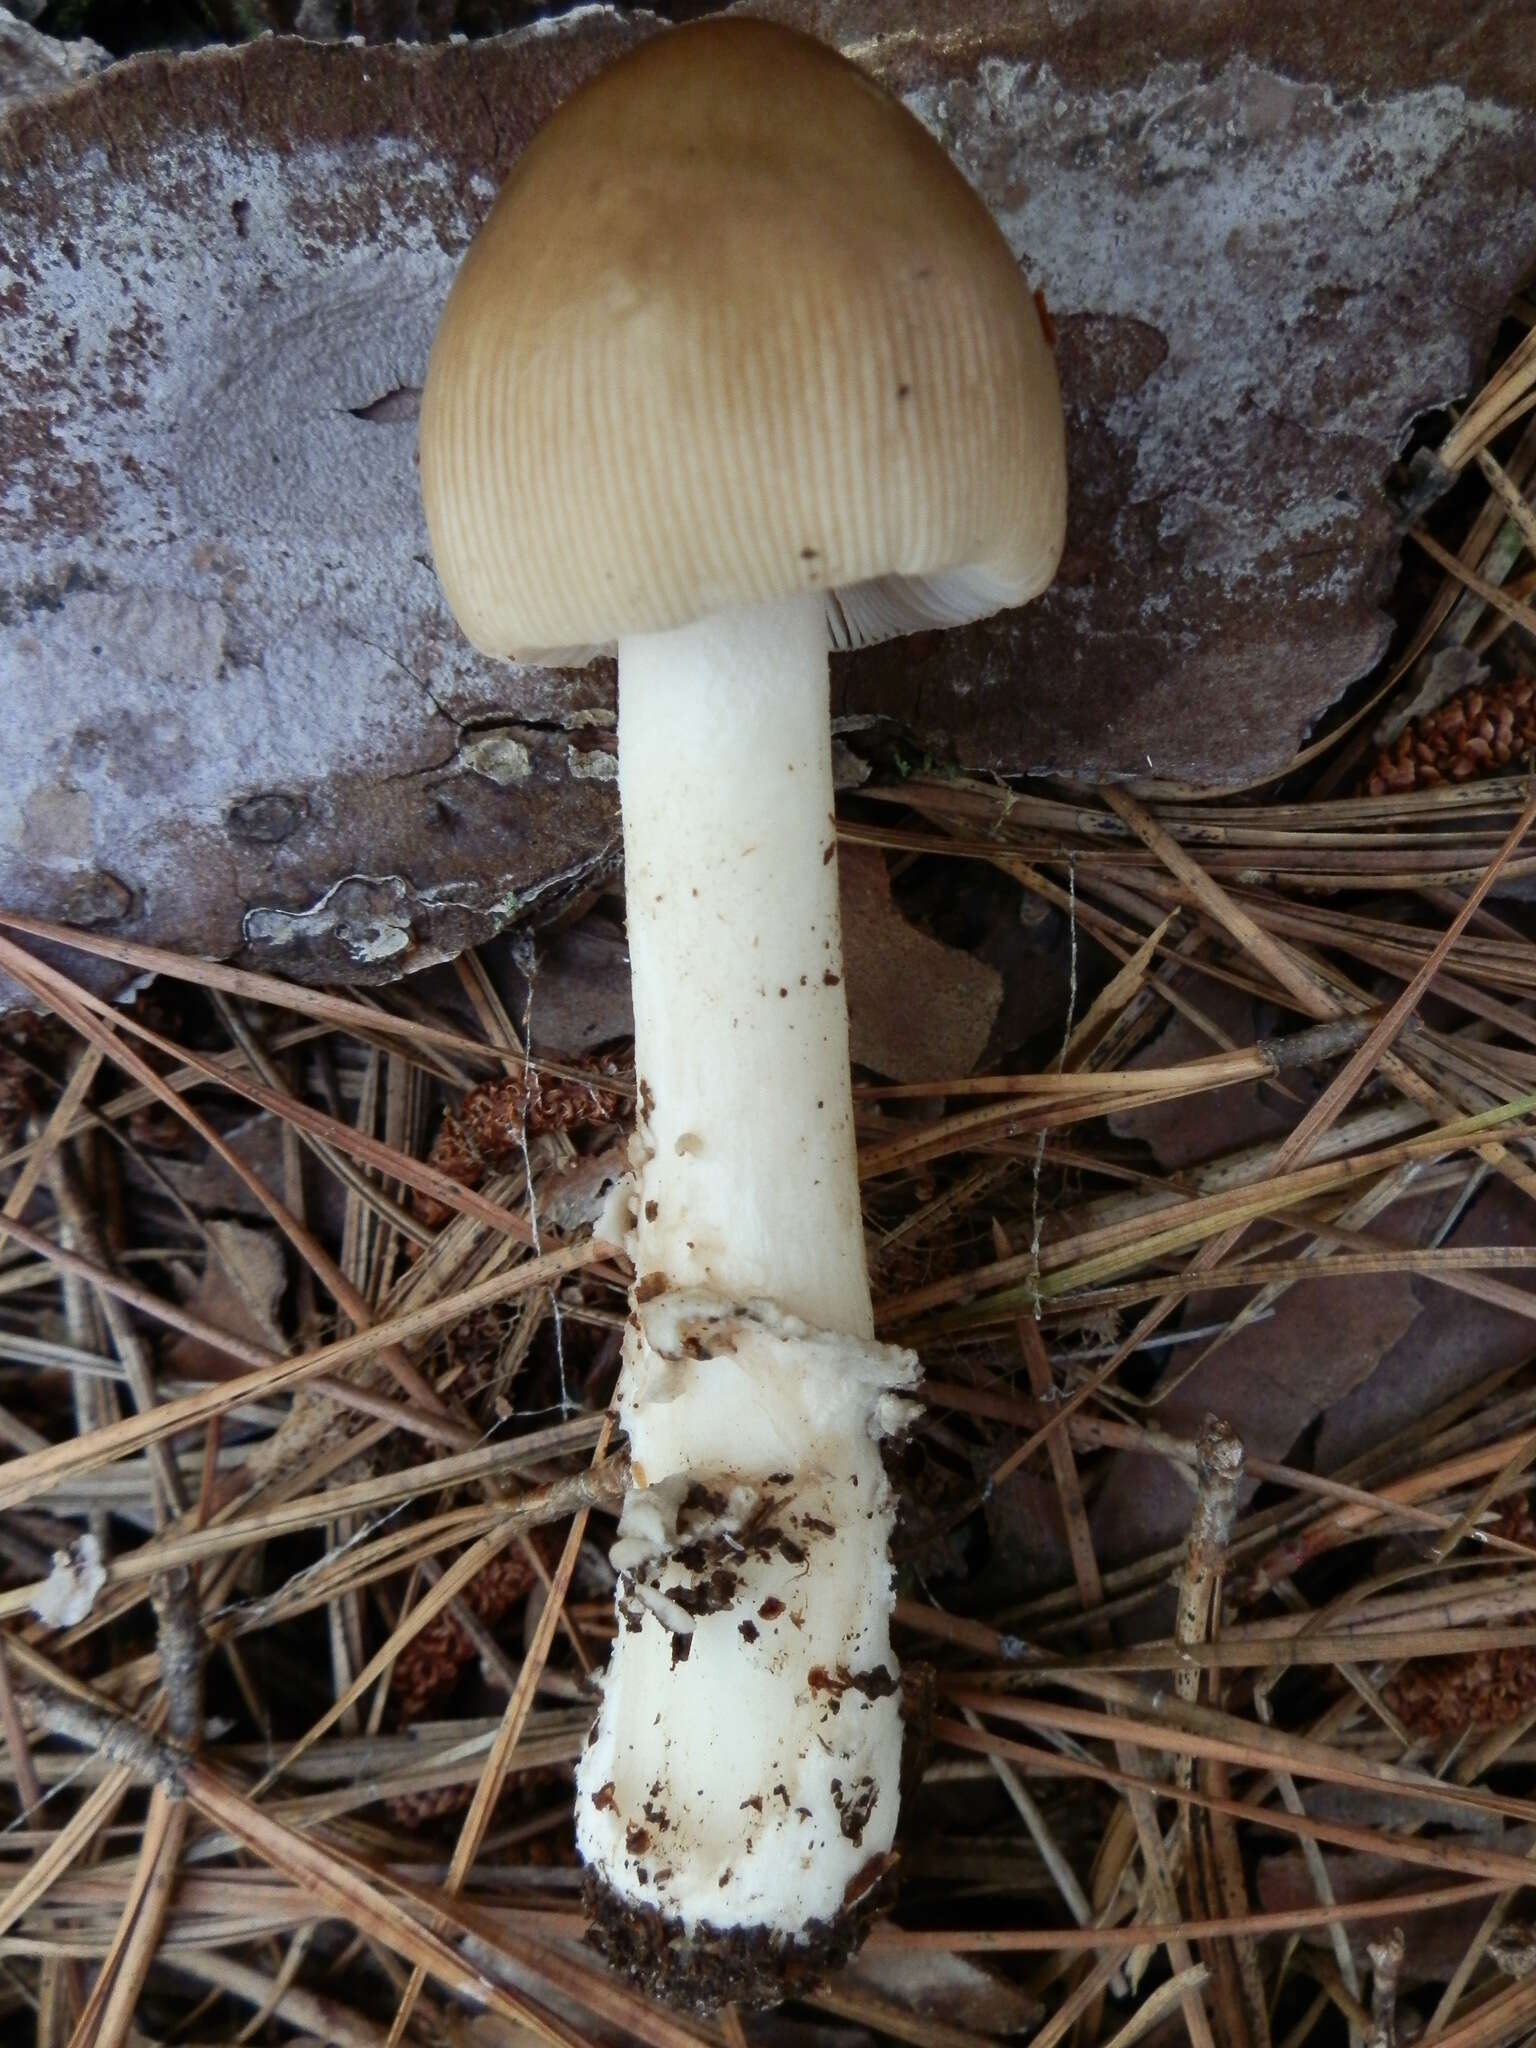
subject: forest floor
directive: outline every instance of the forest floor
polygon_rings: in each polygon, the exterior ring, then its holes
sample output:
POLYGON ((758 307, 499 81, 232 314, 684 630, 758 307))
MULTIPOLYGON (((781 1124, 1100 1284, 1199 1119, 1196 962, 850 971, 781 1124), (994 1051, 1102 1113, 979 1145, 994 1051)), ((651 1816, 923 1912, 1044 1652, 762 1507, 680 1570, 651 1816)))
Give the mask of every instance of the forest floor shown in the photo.
MULTIPOLYGON (((1277 780, 1219 796, 1001 785, 885 757, 839 799, 841 859, 864 908, 850 926, 861 1170, 880 1332, 922 1355, 924 1419, 901 1452, 898 1647, 916 1682, 898 1901, 859 1959, 813 1997, 770 2013, 668 2014, 610 1975, 585 1945, 571 1785, 613 1623, 608 1544, 626 1467, 606 1425, 631 1277, 591 1228, 621 1159, 633 1098, 621 894, 596 892, 551 926, 382 989, 333 992, 0 914, 0 962, 38 1006, 0 1031, 0 2023, 9 2042, 116 2043, 789 2044, 1190 2041, 1242 2048, 1419 2040, 1491 2048, 1536 2034, 1536 1931, 1522 1902, 1536 1836, 1536 919, 1536 423, 1536 305, 1517 300, 1486 387, 1395 479, 1412 533, 1391 657, 1277 780), (94 953, 143 978, 131 1005, 97 999, 80 970, 94 953)), ((232 33, 237 0, 152 11, 164 36, 232 33)), ((38 25, 121 38, 104 3, 55 0, 38 25)))

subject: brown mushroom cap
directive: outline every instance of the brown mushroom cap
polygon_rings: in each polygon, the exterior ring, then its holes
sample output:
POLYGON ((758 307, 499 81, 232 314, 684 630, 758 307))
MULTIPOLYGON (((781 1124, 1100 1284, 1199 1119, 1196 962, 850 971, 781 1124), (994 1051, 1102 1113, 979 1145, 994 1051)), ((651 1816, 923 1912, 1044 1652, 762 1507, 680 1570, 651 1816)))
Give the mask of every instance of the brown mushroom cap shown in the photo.
POLYGON ((1028 284, 985 206, 916 119, 842 57, 813 40, 760 21, 709 21, 658 35, 565 103, 523 155, 467 254, 437 330, 421 411, 421 474, 432 544, 447 598, 468 637, 486 653, 576 661, 628 634, 672 628, 724 608, 823 590, 835 646, 983 616, 1031 598, 1050 581, 1062 547, 1065 511, 1064 431, 1055 367, 1028 284))

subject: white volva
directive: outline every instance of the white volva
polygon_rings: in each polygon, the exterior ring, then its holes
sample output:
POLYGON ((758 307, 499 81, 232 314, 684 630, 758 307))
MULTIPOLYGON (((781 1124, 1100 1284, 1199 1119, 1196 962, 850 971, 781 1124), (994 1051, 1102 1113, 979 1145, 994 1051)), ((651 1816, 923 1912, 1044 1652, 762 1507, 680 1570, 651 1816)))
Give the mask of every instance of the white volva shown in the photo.
POLYGON ((619 1628, 598 1723, 578 1772, 580 1852, 617 1894, 698 1927, 769 1929, 790 1935, 836 1916, 893 1840, 902 1732, 890 1633, 892 1504, 878 1445, 911 1414, 898 1392, 918 1378, 912 1354, 873 1342, 855 1157, 832 814, 826 621, 822 598, 807 596, 720 614, 675 631, 620 642, 620 777, 636 1033, 637 1119, 626 1233, 637 1276, 618 1399, 636 1474, 616 1544, 619 1628))

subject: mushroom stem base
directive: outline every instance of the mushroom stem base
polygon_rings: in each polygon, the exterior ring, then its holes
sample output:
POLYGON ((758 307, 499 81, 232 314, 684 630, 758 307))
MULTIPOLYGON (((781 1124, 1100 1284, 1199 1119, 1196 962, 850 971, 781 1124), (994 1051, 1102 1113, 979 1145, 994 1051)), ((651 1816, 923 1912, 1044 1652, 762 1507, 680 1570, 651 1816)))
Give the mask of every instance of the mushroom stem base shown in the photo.
POLYGON ((868 1886, 856 1900, 830 1919, 813 1923, 794 1939, 766 1926, 718 1928, 704 1924, 688 1930, 681 1920, 622 1896, 591 1871, 584 1881, 583 1900, 590 1920, 589 1939, 609 1963, 644 1990, 675 2008, 709 2016, 727 2002, 762 2009, 811 1992, 833 1971, 845 1964, 861 1945, 873 1920, 894 1902, 898 1858, 888 1854, 871 1867, 868 1886))
POLYGON ((635 1476, 610 1557, 618 1574, 617 1629, 598 1716, 577 1769, 577 1848, 613 1892, 692 1931, 770 1930, 794 1945, 837 1918, 893 1844, 899 1798, 903 1702, 889 1633, 894 1591, 888 1552, 894 1509, 881 1446, 910 1425, 917 1360, 896 1347, 812 1329, 765 1303, 733 1304, 700 1294, 662 1296, 638 1306, 627 1332, 617 1400, 635 1476))

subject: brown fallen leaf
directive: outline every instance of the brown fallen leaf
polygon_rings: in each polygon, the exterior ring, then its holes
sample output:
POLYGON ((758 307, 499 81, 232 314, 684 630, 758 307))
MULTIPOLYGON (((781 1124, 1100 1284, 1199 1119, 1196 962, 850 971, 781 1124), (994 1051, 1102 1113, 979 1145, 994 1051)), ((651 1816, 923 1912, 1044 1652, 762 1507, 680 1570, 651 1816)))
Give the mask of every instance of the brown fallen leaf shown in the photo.
MULTIPOLYGON (((875 848, 844 844, 838 854, 842 924, 853 1060, 892 1080, 923 1080, 971 1073, 985 1048, 1003 1000, 1003 978, 996 968, 923 932, 908 920, 893 899, 886 862, 875 848)), ((532 999, 508 938, 492 942, 482 954, 504 1001, 539 1053, 575 1058, 633 1033, 628 953, 621 929, 599 912, 537 941, 532 999)))
MULTIPOLYGON (((1238 1332, 1191 1372, 1148 1416, 1153 1425, 1192 1438, 1206 1413, 1217 1413, 1237 1431, 1250 1456, 1282 1460, 1313 1422, 1369 1379, 1418 1317, 1421 1307, 1409 1275, 1371 1274, 1292 1285, 1267 1316, 1238 1332)), ((1178 1542, 1186 1532, 1194 1495, 1181 1470, 1159 1460, 1123 1453, 1112 1461, 1092 1514, 1095 1545, 1102 1562, 1110 1568, 1178 1542)), ((1190 1328, 1211 1328, 1240 1309, 1247 1296, 1229 1293, 1193 1297, 1184 1319, 1190 1328)), ((1192 1363, 1204 1346, 1199 1342, 1167 1352, 1166 1380, 1192 1363)))
MULTIPOLYGON (((1175 1434, 1192 1437, 1206 1413, 1217 1413, 1238 1432, 1250 1456, 1282 1460, 1318 1419, 1335 1413, 1376 1376, 1395 1348, 1417 1349, 1412 1333, 1426 1296, 1439 1291, 1406 1275, 1383 1273, 1291 1285, 1264 1318, 1240 1330, 1202 1360, 1211 1339, 1168 1351, 1160 1384, 1168 1390, 1148 1419, 1175 1434)), ((1284 1077, 1294 1102, 1269 1083, 1251 1084, 1118 1115, 1110 1120, 1117 1135, 1147 1143, 1161 1167, 1173 1173, 1278 1136, 1293 1128, 1319 1090, 1317 1077, 1298 1071, 1284 1077)), ((1092 1514, 1096 1548, 1109 1568, 1179 1542, 1186 1531, 1192 1496, 1183 1472, 1161 1461, 1123 1455, 1111 1461, 1092 1514)), ((1252 1045, 1272 1023, 1246 996, 1187 975, 1184 991, 1236 1045, 1252 1045)), ((1177 1015, 1131 1063, 1132 1068, 1187 1060, 1212 1050, 1208 1037, 1177 1015)), ((1420 1244, 1429 1241, 1440 1212, 1433 1204, 1408 1200, 1370 1226, 1385 1243, 1420 1244)), ((1210 1329, 1237 1315, 1250 1296, 1229 1291, 1191 1296, 1180 1319, 1185 1329, 1210 1329)), ((1399 1407, 1392 1429, 1423 1409, 1399 1407)))
MULTIPOLYGON (((1405 1982, 1445 1982, 1462 1961, 1487 1909, 1487 1901, 1471 1901, 1413 1915, 1405 1968, 1405 1982)), ((1322 1853, 1335 1899, 1342 1905, 1369 1898, 1437 1889, 1439 1873, 1422 1868, 1411 1869, 1387 1856, 1324 1849, 1322 1853)), ((1317 1905, 1317 1892, 1300 1850, 1264 1857, 1257 1864, 1257 1910, 1281 1912, 1317 1905)), ((1536 1829, 1527 1826, 1505 1829, 1497 1846, 1504 1854, 1528 1855, 1536 1839, 1536 1829)), ((1366 1964, 1366 1943, 1379 1936, 1383 1923, 1374 1919, 1349 1925, 1350 1942, 1359 1963, 1366 1964)), ((1323 1948, 1329 1944, 1328 1930, 1321 1928, 1305 1931, 1299 1938, 1310 1947, 1323 1948)), ((1447 1876, 1447 1887, 1461 1880, 1447 1876)))
POLYGON ((525 968, 528 933, 504 934, 481 949, 481 958, 519 1030, 525 1029, 536 1054, 576 1060, 604 1045, 633 1036, 628 947, 620 922, 599 909, 566 926, 532 935, 534 978, 531 1003, 525 968))
MULTIPOLYGON (((192 1156, 183 1157, 173 1152, 155 1153, 152 1163, 159 1177, 170 1184, 185 1203, 200 1214, 223 1212, 254 1219, 266 1215, 256 1197, 221 1158, 199 1147, 192 1156)), ((271 1188, 282 1187, 284 1166, 283 1129, 280 1119, 264 1110, 236 1124, 223 1134, 232 1150, 271 1188)), ((135 1162, 130 1160, 129 1175, 136 1188, 150 1185, 135 1162)))
POLYGON ((923 933, 905 917, 893 899, 886 861, 875 848, 844 844, 838 851, 845 965, 852 1052, 855 1063, 898 1082, 970 1075, 984 1051, 1003 998, 1002 978, 992 967, 923 933))
POLYGON ((868 1950, 835 1974, 827 1988, 833 2009, 852 2003, 841 1994, 867 1992, 888 2005, 910 2012, 916 2019, 966 2030, 981 2039, 1002 2039, 1026 2033, 1038 2024, 1042 2012, 1039 2002, 1001 1976, 960 1955, 936 1950, 907 1951, 894 1944, 868 1950))
MULTIPOLYGON (((999 1603, 1021 1601, 1072 1582, 1072 1561, 1057 1488, 1048 1470, 1035 1470, 1025 1466, 988 1489, 984 1507, 989 1546, 985 1575, 978 1580, 988 1597, 994 1592, 999 1603)), ((986 1428, 974 1456, 977 1486, 985 1487, 992 1473, 1018 1439, 999 1429, 986 1428)))
MULTIPOLYGON (((1173 1173, 1287 1133, 1320 1091, 1305 1073, 1286 1073, 1285 1086, 1297 1100, 1289 1101, 1271 1082, 1248 1083, 1119 1113, 1108 1119, 1115 1136, 1147 1144, 1160 1168, 1173 1173)), ((1173 986, 1235 1046, 1250 1046, 1275 1027, 1276 1020, 1242 994, 1194 973, 1177 975, 1173 986)), ((1127 1063, 1130 1071, 1176 1066, 1222 1049, 1216 1040, 1178 1013, 1127 1063)))
MULTIPOLYGON (((281 1242, 275 1230, 259 1229, 226 1219, 207 1222, 208 1255, 201 1273, 194 1281, 186 1269, 178 1269, 187 1306, 203 1320, 233 1336, 266 1346, 277 1356, 287 1348, 278 1320, 279 1306, 288 1281, 281 1242)), ((168 1346, 166 1356, 171 1369, 182 1378, 205 1381, 227 1379, 245 1369, 195 1338, 182 1335, 168 1346)))
MULTIPOLYGON (((1423 1279, 1412 1283, 1423 1305, 1418 1319, 1386 1349, 1369 1377, 1329 1412, 1319 1433, 1315 1454, 1317 1470, 1330 1474, 1478 1381, 1528 1357, 1536 1346, 1536 1326, 1527 1318, 1423 1279)), ((1493 1182, 1468 1207, 1448 1241, 1452 1245, 1522 1245, 1530 1243, 1531 1212, 1528 1200, 1517 1189, 1493 1182)), ((1512 1273, 1497 1276, 1510 1285, 1525 1286, 1523 1275, 1512 1273)), ((1384 1219, 1379 1234, 1387 1236, 1389 1219, 1384 1219)))

